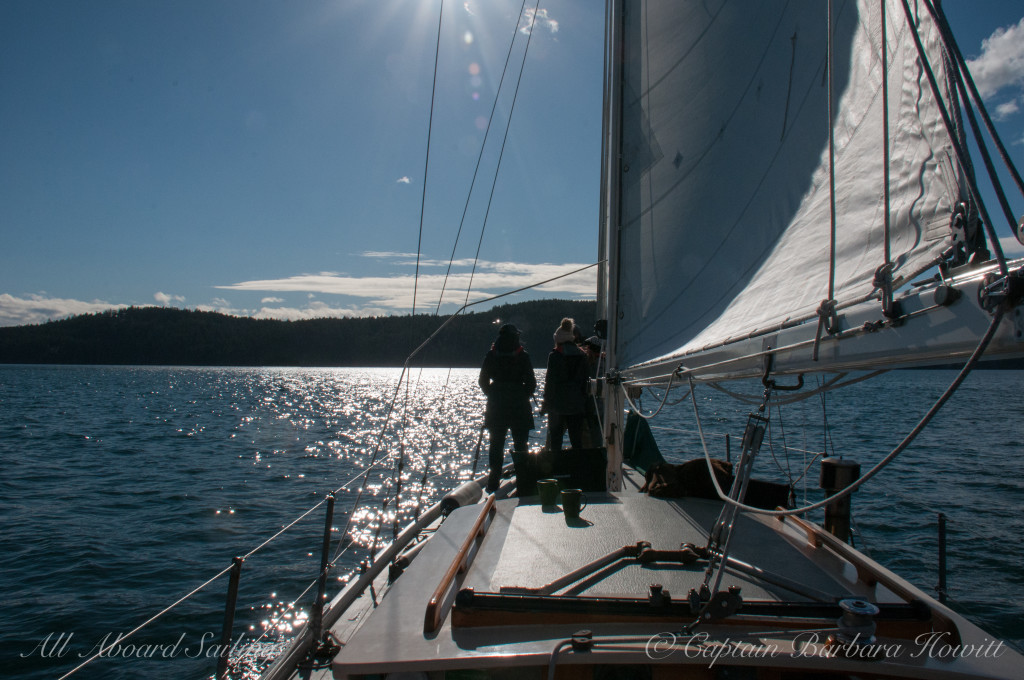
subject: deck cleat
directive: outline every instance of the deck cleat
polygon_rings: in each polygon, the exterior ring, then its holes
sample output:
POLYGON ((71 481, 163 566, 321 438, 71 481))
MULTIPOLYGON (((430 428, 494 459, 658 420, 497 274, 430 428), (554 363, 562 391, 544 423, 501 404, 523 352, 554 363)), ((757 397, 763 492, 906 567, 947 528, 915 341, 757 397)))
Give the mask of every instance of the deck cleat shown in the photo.
POLYGON ((655 607, 661 607, 671 603, 671 596, 669 592, 663 588, 663 585, 658 583, 651 583, 649 589, 648 602, 655 607))

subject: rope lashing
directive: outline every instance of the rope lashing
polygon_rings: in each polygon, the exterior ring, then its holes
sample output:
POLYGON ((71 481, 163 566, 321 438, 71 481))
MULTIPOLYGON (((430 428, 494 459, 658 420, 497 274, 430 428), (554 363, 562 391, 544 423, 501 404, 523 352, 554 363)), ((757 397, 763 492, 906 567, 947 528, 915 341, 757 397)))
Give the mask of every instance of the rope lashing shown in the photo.
POLYGON ((818 352, 823 330, 830 335, 834 335, 839 332, 839 320, 837 312, 837 301, 834 299, 826 299, 821 302, 817 311, 819 319, 812 354, 812 360, 818 361, 818 352))
POLYGON ((895 319, 901 316, 902 311, 898 302, 893 299, 893 280, 892 275, 894 267, 893 262, 887 262, 876 269, 873 281, 873 286, 880 291, 881 295, 882 309, 883 315, 888 319, 895 319))

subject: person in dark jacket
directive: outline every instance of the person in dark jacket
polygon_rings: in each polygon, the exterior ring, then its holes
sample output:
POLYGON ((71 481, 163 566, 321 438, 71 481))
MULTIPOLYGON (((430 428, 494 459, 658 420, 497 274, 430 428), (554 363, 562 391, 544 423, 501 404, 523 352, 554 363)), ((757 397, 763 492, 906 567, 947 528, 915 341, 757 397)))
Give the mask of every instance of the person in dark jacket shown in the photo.
MULTIPOLYGON (((604 404, 600 391, 600 382, 596 382, 597 395, 587 394, 585 408, 583 434, 583 443, 585 448, 599 448, 603 445, 601 420, 603 416, 604 404)), ((598 379, 604 357, 601 341, 597 336, 591 336, 578 345, 587 357, 588 375, 590 379, 598 379)))
POLYGON ((586 356, 575 343, 578 332, 572 319, 564 318, 553 336, 555 346, 548 358, 542 411, 548 415, 548 448, 553 451, 561 451, 564 435, 568 431, 571 447, 582 448, 589 369, 586 356))
POLYGON ((534 427, 530 400, 536 388, 536 379, 529 355, 520 343, 518 330, 513 324, 506 324, 500 328, 498 337, 485 357, 478 379, 479 386, 487 397, 484 426, 489 432, 489 458, 490 470, 487 487, 488 492, 497 489, 503 465, 506 436, 511 430, 514 450, 526 452, 529 433, 534 427))

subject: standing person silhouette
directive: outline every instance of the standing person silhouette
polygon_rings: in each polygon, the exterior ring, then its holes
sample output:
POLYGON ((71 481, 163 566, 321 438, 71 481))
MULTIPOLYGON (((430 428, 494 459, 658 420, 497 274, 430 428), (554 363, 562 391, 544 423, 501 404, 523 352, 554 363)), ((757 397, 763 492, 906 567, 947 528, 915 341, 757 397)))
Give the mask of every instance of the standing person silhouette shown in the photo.
POLYGON ((498 488, 504 459, 504 450, 507 433, 511 430, 514 450, 525 452, 530 431, 534 426, 530 400, 536 388, 536 379, 530 358, 520 342, 520 333, 513 324, 505 324, 500 328, 498 337, 485 357, 479 375, 478 384, 487 397, 484 426, 489 432, 489 460, 490 470, 486 491, 493 492, 498 488))
POLYGON ((548 415, 548 446, 551 451, 562 451, 563 438, 567 430, 572 448, 582 448, 588 376, 589 371, 586 356, 575 343, 578 332, 572 318, 563 318, 553 337, 555 346, 548 357, 542 411, 548 415))
MULTIPOLYGON (((598 381, 597 393, 593 395, 588 393, 585 399, 586 403, 585 408, 583 434, 584 448, 600 448, 602 444, 602 435, 601 418, 604 410, 603 399, 600 393, 600 382, 598 381)), ((588 377, 594 381, 599 377, 598 372, 601 367, 604 356, 601 340, 595 335, 588 338, 578 345, 586 356, 588 369, 588 377)))

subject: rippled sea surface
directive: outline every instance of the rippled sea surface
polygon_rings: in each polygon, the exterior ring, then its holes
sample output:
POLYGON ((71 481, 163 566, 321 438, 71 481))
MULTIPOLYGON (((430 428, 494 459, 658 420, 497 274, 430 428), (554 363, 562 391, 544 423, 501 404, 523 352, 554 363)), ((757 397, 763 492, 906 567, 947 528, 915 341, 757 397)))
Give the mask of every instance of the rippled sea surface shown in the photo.
MULTIPOLYGON (((483 403, 473 370, 415 370, 400 387, 398 369, 248 369, 0 366, 0 584, 5 605, 0 619, 0 657, 9 678, 53 678, 68 673, 108 643, 113 650, 74 673, 73 678, 200 678, 212 675, 221 634, 228 577, 222 576, 125 641, 118 639, 228 568, 233 556, 245 556, 232 644, 236 649, 272 648, 308 610, 310 587, 319 569, 326 492, 337 491, 332 557, 342 552, 331 588, 376 545, 390 540, 396 517, 399 524, 460 480, 470 477, 479 441, 483 403), (384 501, 395 493, 394 463, 402 461, 400 504, 384 501), (315 509, 267 545, 260 544, 319 504, 315 509)), ((948 519, 948 586, 952 605, 998 638, 1024 647, 1024 517, 1024 479, 1019 458, 1024 438, 1019 372, 977 371, 909 449, 853 498, 859 548, 929 593, 938 582, 937 513, 948 519)), ((818 500, 816 455, 824 450, 872 465, 899 443, 956 374, 949 371, 893 372, 836 392, 772 412, 771 439, 758 461, 758 477, 793 481, 808 500, 818 500)), ((738 441, 750 406, 709 388, 700 388, 697 401, 709 448, 723 457, 725 434, 738 441)), ((702 455, 691 403, 685 399, 654 422, 664 456, 677 461, 702 455)), ((651 394, 641 402, 645 410, 657 408, 661 394, 651 394)), ((534 430, 532 447, 540 447, 543 431, 534 430)), ((756 384, 736 388, 759 397, 756 384)))

